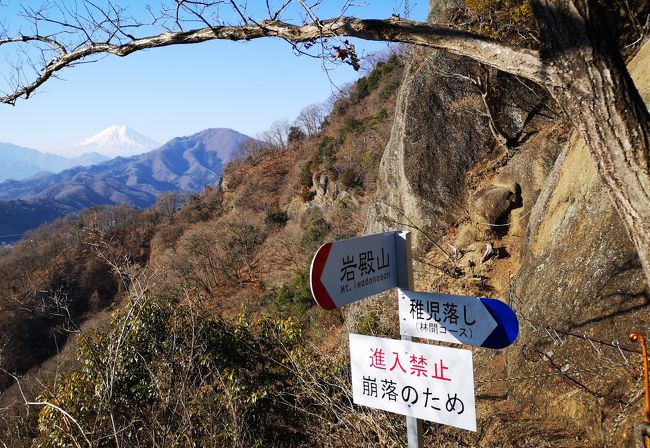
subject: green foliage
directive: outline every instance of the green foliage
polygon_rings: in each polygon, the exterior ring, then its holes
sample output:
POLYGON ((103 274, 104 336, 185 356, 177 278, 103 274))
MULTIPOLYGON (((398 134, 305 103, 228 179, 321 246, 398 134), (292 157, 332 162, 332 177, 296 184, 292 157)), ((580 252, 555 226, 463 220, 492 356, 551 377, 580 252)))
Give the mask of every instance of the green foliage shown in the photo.
POLYGON ((521 22, 529 20, 532 18, 532 12, 529 1, 511 1, 509 3, 513 4, 510 8, 509 14, 511 18, 517 22, 521 22))
POLYGON ((388 117, 388 113, 386 109, 385 108, 381 108, 377 113, 377 114, 369 118, 369 124, 372 128, 373 127, 377 126, 385 121, 388 117))
POLYGON ((403 62, 398 55, 392 54, 387 61, 378 63, 368 77, 367 81, 368 87, 371 91, 376 89, 381 80, 386 77, 395 70, 404 66, 403 62))
POLYGON ((339 138, 342 142, 348 134, 358 135, 370 129, 374 129, 382 123, 388 118, 388 113, 385 108, 381 108, 375 115, 359 119, 355 117, 351 116, 346 117, 344 123, 339 132, 339 138))
POLYGON ((339 179, 341 183, 345 186, 349 188, 355 188, 363 186, 363 180, 361 174, 358 169, 356 169, 353 167, 344 167, 339 174, 339 179))
POLYGON ((343 136, 347 133, 360 134, 365 130, 365 126, 363 121, 356 118, 352 116, 348 116, 345 120, 343 129, 342 130, 343 136))
POLYGON ((366 97, 370 94, 371 90, 368 81, 367 77, 360 77, 356 82, 352 91, 350 99, 353 104, 358 104, 366 97))
POLYGON ((386 101, 397 91, 400 85, 400 81, 396 81, 391 83, 386 86, 381 90, 379 95, 381 100, 386 101))
POLYGON ((74 446, 88 437, 96 447, 133 446, 295 446, 302 429, 300 425, 286 425, 297 420, 289 392, 293 383, 287 363, 300 352, 301 330, 295 320, 263 318, 255 322, 243 314, 235 323, 203 312, 195 301, 139 297, 115 314, 109 329, 81 339, 78 357, 81 368, 58 385, 52 396, 41 396, 75 417, 79 428, 54 407, 44 407, 39 416, 39 435, 34 444, 37 448, 74 446))
POLYGON ((499 0, 465 0, 466 7, 475 12, 482 12, 490 8, 494 8, 499 4, 499 0))
POLYGON ((278 210, 270 210, 267 214, 265 221, 268 225, 282 225, 286 224, 289 218, 286 211, 278 210))
POLYGON ((465 0, 467 8, 476 13, 483 14, 500 11, 508 14, 510 18, 516 21, 529 20, 532 16, 529 0, 465 0))
POLYGON ((294 143, 303 140, 306 136, 306 135, 300 127, 296 126, 292 126, 289 128, 288 139, 288 143, 294 143))
POLYGON ((379 315, 373 310, 369 310, 360 316, 357 323, 356 331, 361 334, 370 335, 378 334, 382 327, 381 321, 379 315))
POLYGON ((338 146, 338 142, 335 138, 328 136, 324 136, 321 140, 318 147, 318 151, 316 157, 316 162, 320 164, 331 162, 335 159, 336 154, 336 150, 338 146))
POLYGON ((346 215, 352 211, 352 205, 351 205, 349 197, 343 197, 338 200, 337 205, 340 214, 342 214, 346 215))
POLYGON ((387 61, 378 63, 368 76, 359 78, 355 84, 350 99, 353 104, 358 104, 371 93, 376 90, 381 81, 396 69, 403 67, 403 63, 397 55, 392 55, 387 61))
POLYGON ((314 252, 323 242, 326 235, 327 235, 331 228, 330 224, 326 220, 321 212, 317 210, 310 218, 305 226, 302 241, 303 248, 309 252, 314 252))
MULTIPOLYGON (((338 178, 344 186, 351 188, 359 189, 364 186, 366 179, 374 181, 375 177, 374 171, 378 171, 378 164, 380 156, 380 152, 374 152, 372 148, 365 147, 355 153, 353 157, 338 165, 338 178)), ((344 125, 340 131, 340 139, 343 140, 350 134, 357 135, 367 131, 376 129, 389 118, 388 110, 382 108, 374 115, 360 119, 350 116, 345 119, 344 125)))
POLYGON ((302 316, 315 304, 311 294, 309 275, 308 270, 300 270, 295 273, 291 282, 282 286, 278 292, 274 303, 274 307, 276 311, 284 315, 297 316, 302 316))
POLYGON ((311 188, 312 182, 312 175, 313 177, 312 168, 312 161, 310 160, 305 163, 300 171, 299 180, 300 185, 305 188, 311 188))
POLYGON ((477 32, 497 39, 515 42, 519 44, 534 47, 538 46, 537 30, 530 5, 529 0, 465 0, 464 5, 460 6, 454 17, 457 23, 467 30, 477 32))

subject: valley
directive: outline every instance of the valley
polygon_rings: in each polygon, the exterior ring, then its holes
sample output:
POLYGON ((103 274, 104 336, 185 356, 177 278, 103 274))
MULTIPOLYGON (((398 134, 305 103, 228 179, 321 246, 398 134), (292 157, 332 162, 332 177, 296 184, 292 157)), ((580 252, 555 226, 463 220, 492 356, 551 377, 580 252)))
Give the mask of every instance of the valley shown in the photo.
POLYGON ((72 213, 77 213, 95 205, 122 204, 140 208, 150 207, 154 204, 157 196, 164 192, 195 193, 203 189, 205 185, 217 184, 221 177, 222 167, 229 161, 236 157, 245 143, 253 139, 230 129, 209 129, 191 136, 173 139, 155 150, 139 155, 128 157, 120 157, 86 167, 81 166, 65 170, 56 174, 49 174, 22 180, 8 180, 0 183, 0 213, 7 217, 0 226, 0 241, 16 241, 16 236, 10 236, 3 240, 1 235, 19 235, 42 224, 72 213))

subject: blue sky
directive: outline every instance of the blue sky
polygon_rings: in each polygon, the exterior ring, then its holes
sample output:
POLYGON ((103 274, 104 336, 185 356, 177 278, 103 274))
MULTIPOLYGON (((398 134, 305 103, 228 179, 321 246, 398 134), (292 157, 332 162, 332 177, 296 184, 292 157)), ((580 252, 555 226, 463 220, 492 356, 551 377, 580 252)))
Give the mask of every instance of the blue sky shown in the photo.
MULTIPOLYGON (((335 86, 355 80, 360 74, 347 65, 338 66, 326 73, 318 59, 295 55, 288 43, 273 39, 261 39, 249 42, 218 42, 162 48, 135 53, 124 58, 110 56, 91 64, 85 64, 62 71, 61 79, 48 81, 31 99, 19 101, 15 106, 0 105, 0 142, 8 142, 37 149, 65 153, 67 147, 113 124, 126 124, 145 135, 162 143, 176 136, 188 135, 210 127, 229 127, 250 135, 264 131, 277 119, 293 120, 304 106, 325 100, 335 90, 335 86)), ((403 9, 402 1, 371 1, 350 10, 348 14, 365 17, 384 18, 403 9)), ((427 0, 411 1, 411 19, 425 20, 427 0)), ((360 54, 387 49, 386 44, 354 41, 360 54)), ((0 8, 1 20, 13 25, 17 23, 10 1, 9 7, 0 8)), ((326 0, 331 5, 341 5, 333 0, 326 0)))

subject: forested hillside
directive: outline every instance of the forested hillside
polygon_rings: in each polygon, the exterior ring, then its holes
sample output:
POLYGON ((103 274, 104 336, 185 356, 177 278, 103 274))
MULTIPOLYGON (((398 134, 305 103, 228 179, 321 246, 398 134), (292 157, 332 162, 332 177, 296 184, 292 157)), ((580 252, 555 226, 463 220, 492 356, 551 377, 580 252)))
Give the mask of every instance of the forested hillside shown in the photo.
POLYGON ((376 189, 379 161, 388 135, 404 64, 402 55, 393 55, 380 60, 372 71, 331 99, 330 112, 315 129, 293 127, 287 147, 252 145, 236 160, 226 166, 221 183, 189 197, 173 193, 162 195, 151 210, 141 211, 124 206, 93 207, 76 219, 61 220, 34 232, 0 257, 2 343, 1 403, 10 409, 0 414, 1 440, 12 440, 12 446, 29 446, 35 436, 39 446, 67 446, 89 438, 113 440, 119 445, 178 446, 203 445, 250 446, 260 443, 270 446, 298 445, 308 439, 337 446, 364 426, 364 414, 351 419, 347 428, 338 428, 339 410, 354 415, 344 384, 347 366, 337 338, 344 332, 342 313, 326 313, 314 307, 306 272, 312 255, 324 240, 351 237, 362 231, 370 194, 376 189), (47 401, 73 415, 78 425, 50 405, 24 406, 14 373, 30 401, 47 401), (315 421, 323 421, 318 430, 305 431, 315 421), (319 343, 327 335, 332 336, 327 344, 319 343))

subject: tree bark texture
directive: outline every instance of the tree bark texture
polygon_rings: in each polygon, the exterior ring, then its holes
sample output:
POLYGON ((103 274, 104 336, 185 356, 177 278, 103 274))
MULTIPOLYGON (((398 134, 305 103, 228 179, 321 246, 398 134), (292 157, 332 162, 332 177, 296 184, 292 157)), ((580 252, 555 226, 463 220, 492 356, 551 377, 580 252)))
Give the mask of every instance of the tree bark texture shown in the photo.
POLYGON ((625 223, 630 236, 636 248, 649 285, 650 281, 650 167, 649 162, 650 140, 650 115, 632 80, 598 9, 589 0, 532 0, 533 10, 540 26, 543 47, 539 53, 545 66, 551 66, 560 83, 546 86, 585 141, 616 209, 625 223))

